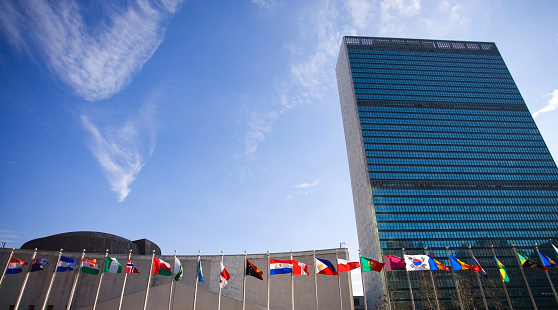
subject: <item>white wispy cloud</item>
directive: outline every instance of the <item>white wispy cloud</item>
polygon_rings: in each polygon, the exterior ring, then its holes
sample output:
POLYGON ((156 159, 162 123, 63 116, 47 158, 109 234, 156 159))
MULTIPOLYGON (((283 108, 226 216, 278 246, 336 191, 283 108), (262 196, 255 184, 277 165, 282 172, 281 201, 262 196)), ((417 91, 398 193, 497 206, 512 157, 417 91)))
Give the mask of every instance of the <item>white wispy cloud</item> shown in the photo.
POLYGON ((149 103, 143 107, 139 114, 133 117, 129 117, 123 124, 112 125, 107 123, 105 119, 98 120, 96 125, 91 119, 91 117, 84 114, 81 115, 82 126, 91 134, 91 140, 89 144, 89 148, 100 165, 113 191, 117 193, 119 202, 122 202, 127 197, 131 190, 130 185, 136 178, 138 174, 152 154, 155 146, 155 127, 154 123, 155 111, 155 104, 149 103))
POLYGON ((94 25, 86 23, 76 2, 72 0, 50 1, 42 0, 30 1, 18 1, 6 0, 0 2, 0 25, 10 42, 20 50, 31 54, 34 46, 40 53, 39 58, 44 59, 51 70, 62 81, 72 87, 77 94, 87 100, 99 100, 111 97, 129 84, 133 75, 140 70, 151 57, 163 40, 166 23, 182 2, 182 0, 137 1, 126 3, 125 7, 117 8, 110 2, 95 2, 103 7, 101 11, 108 12, 106 18, 94 25))
POLYGON ((546 106, 538 110, 531 115, 535 118, 541 115, 554 110, 558 109, 558 89, 556 89, 551 93, 549 93, 544 96, 551 96, 551 98, 546 106))
POLYGON ((279 3, 275 0, 251 0, 252 3, 255 4, 260 7, 267 9, 275 8, 275 7, 279 6, 279 3))
POLYGON ((380 35, 400 35, 406 23, 399 19, 405 18, 407 19, 418 14, 421 10, 420 0, 383 0, 380 5, 381 9, 381 18, 380 35))
POLYGON ((295 188, 306 188, 313 187, 318 185, 320 181, 318 180, 315 181, 311 183, 305 183, 294 185, 295 188))
POLYGON ((350 14, 352 18, 353 24, 356 27, 362 29, 366 28, 375 17, 374 10, 375 5, 377 1, 365 0, 348 0, 345 4, 346 9, 350 14))

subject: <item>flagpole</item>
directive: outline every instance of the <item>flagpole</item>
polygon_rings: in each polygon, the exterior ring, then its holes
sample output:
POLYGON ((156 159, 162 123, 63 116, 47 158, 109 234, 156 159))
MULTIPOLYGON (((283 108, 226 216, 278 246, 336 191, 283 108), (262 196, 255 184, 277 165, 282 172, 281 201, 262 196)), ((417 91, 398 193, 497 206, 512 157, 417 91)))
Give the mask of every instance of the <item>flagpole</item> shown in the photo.
POLYGON ((33 265, 32 264, 34 263, 32 263, 36 256, 37 252, 37 248, 35 248, 34 251, 31 261, 31 263, 26 274, 21 288, 18 297, 17 301, 15 305, 14 310, 18 308, 20 304, 26 285, 29 275, 33 265))
POLYGON ((314 276, 315 290, 316 308, 317 309, 319 309, 319 303, 317 281, 317 266, 316 259, 315 250, 313 250, 314 272, 314 276))
MULTIPOLYGON (((549 281, 551 287, 556 300, 558 303, 558 296, 554 286, 548 273, 548 270, 545 269, 544 271, 546 275, 546 276, 549 281)), ((534 244, 537 252, 539 256, 540 259, 541 257, 541 255, 538 246, 538 244, 536 243, 534 244)), ((543 264, 544 266, 544 263, 543 264)))
MULTIPOLYGON (((386 269, 382 267, 382 275, 384 283, 385 288, 387 292, 388 303, 389 309, 390 310, 392 309, 391 302, 391 292, 390 292, 388 283, 387 278, 386 269)), ((364 293, 364 280, 362 276, 363 272, 362 271, 362 266, 361 268, 361 275, 362 279, 363 291, 364 293)), ((381 248, 380 251, 380 256, 382 259, 382 263, 383 261, 385 265, 385 263, 383 259, 383 252, 381 248)), ((364 294, 365 308, 365 310, 367 309, 366 300, 366 295, 364 294)), ((362 260, 360 256, 360 262, 362 265, 362 260)), ((359 257, 360 255, 360 248, 359 250, 359 257)))
MULTIPOLYGON (((343 310, 342 293, 341 288, 341 284, 340 280, 341 276, 339 274, 338 276, 338 283, 339 295, 340 305, 340 309, 343 310)), ((337 262, 338 260, 338 250, 336 248, 335 252, 337 262)))
POLYGON ((269 284, 271 277, 271 268, 270 264, 271 262, 269 258, 269 251, 267 251, 267 310, 269 310, 269 284))
MULTIPOLYGON (((74 279, 74 283, 73 283, 69 299, 67 306, 67 310, 69 310, 71 307, 75 291, 77 284, 78 279, 80 274, 80 268, 79 266, 74 279)), ((83 249, 82 256, 80 262, 81 265, 83 262, 84 257, 85 253, 85 249, 83 249)))
POLYGON ((0 287, 2 283, 8 268, 12 257, 15 250, 15 248, 12 248, 12 249, 6 264, 4 270, 0 279, 0 287))
MULTIPOLYGON (((502 278, 503 288, 504 286, 504 292, 505 292, 509 307, 512 310, 513 308, 510 297, 509 296, 505 283, 502 278)), ((491 245, 492 253, 493 251, 493 256, 496 258, 494 247, 495 246, 491 245)), ((499 271, 500 273, 500 270, 499 271)))
MULTIPOLYGON (((365 290, 364 279, 364 274, 362 266, 361 267, 360 269, 361 273, 361 280, 363 292, 363 297, 365 306, 365 310, 367 310, 367 306, 365 290)), ((362 264, 362 258, 360 249, 358 249, 359 257, 359 263, 362 264)))
MULTIPOLYGON (((219 287, 218 304, 218 310, 220 310, 221 306, 221 292, 222 294, 221 279, 219 282, 219 287)), ((223 259, 224 255, 223 251, 221 251, 221 266, 223 263, 223 259)), ((220 270, 219 276, 221 277, 221 272, 220 270)))
POLYGON ((293 269, 291 271, 291 309, 294 310, 294 279, 293 275, 294 271, 293 252, 293 250, 291 250, 291 264, 293 265, 293 269))
POLYGON ((148 295, 150 286, 150 283, 153 271, 153 267, 155 255, 155 250, 152 250, 152 257, 149 271, 148 271, 149 273, 146 290, 143 308, 143 310, 146 310, 147 308, 148 295))
POLYGON ((194 294, 193 307, 192 309, 195 310, 196 308, 197 292, 198 288, 199 276, 200 269, 199 271, 201 257, 201 253, 202 252, 198 251, 198 260, 196 266, 196 278, 194 294))
POLYGON ((174 251, 174 256, 172 264, 173 264, 172 267, 173 269, 171 273, 171 279, 169 296, 168 309, 169 310, 171 310, 171 304, 173 292, 174 276, 174 272, 177 272, 174 270, 176 258, 176 254, 177 250, 174 251))
POLYGON ((245 255, 244 269, 243 286, 243 304, 242 309, 245 310, 245 308, 246 302, 245 304, 246 298, 246 275, 247 257, 247 253, 248 252, 244 251, 245 255))
POLYGON ((60 249, 59 254, 52 277, 51 278, 50 284, 46 294, 44 302, 42 306, 41 310, 45 310, 46 308, 49 297, 52 287, 57 271, 58 265, 59 264, 63 249, 60 249))
POLYGON ((98 298, 103 277, 105 272, 104 271, 106 267, 106 264, 109 250, 107 249, 106 248, 105 259, 105 263, 102 271, 101 272, 97 290, 93 306, 92 310, 95 310, 97 305, 98 298))
POLYGON ((460 294, 460 292, 458 282, 455 276, 455 272, 453 268, 453 264, 450 256, 449 247, 446 246, 447 256, 448 254, 448 259, 450 263, 451 270, 455 285, 459 303, 462 310, 464 310, 464 308, 460 294))
MULTIPOLYGON (((431 278, 431 280, 435 297, 437 308, 439 310, 440 310, 440 307, 438 299, 437 292, 435 285, 435 283, 432 270, 431 268, 429 271, 431 278)), ((428 254, 427 247, 424 247, 425 253, 428 257, 428 254)))
MULTIPOLYGON (((486 310, 489 310, 487 302, 485 296, 483 288, 480 277, 478 272, 476 272, 476 274, 480 290, 484 305, 486 310)), ((472 251, 471 246, 468 246, 471 256, 474 260, 476 263, 476 259, 474 256, 472 251)))
POLYGON ((523 269, 523 267, 520 260, 519 259, 515 246, 515 244, 512 244, 512 248, 515 255, 514 255, 517 261, 526 286, 532 303, 535 310, 537 310, 537 307, 531 291, 530 287, 523 269))
MULTIPOLYGON (((128 274, 129 273, 125 272, 124 280, 119 303, 119 307, 118 310, 121 310, 122 307, 122 303, 125 290, 126 283, 128 274)), ((131 261, 132 249, 130 249, 129 251, 128 262, 126 263, 127 265, 129 261, 130 263, 131 261)), ((129 271, 132 272, 133 272, 133 268, 129 271)), ((127 272, 127 267, 126 270, 127 272)))
MULTIPOLYGON (((405 267, 407 279, 409 287, 411 299, 412 305, 412 309, 415 310, 416 310, 414 301, 414 297, 413 295, 411 283, 409 275, 407 268, 408 267, 405 267)), ((402 248, 402 252, 404 261, 405 261, 405 248, 402 248)))

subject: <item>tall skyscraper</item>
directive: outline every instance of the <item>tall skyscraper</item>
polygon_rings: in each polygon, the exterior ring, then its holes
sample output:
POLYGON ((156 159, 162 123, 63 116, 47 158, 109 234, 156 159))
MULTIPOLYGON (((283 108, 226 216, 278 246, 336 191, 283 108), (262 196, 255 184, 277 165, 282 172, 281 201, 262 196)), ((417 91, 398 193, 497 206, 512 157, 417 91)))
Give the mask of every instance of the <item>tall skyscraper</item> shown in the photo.
MULTIPOLYGON (((558 239, 558 169, 495 44, 486 42, 356 37, 344 37, 337 64, 337 75, 348 156, 359 242, 362 255, 378 259, 389 254, 401 257, 403 247, 406 254, 425 254, 425 246, 432 257, 449 267, 448 253, 472 265, 472 252, 488 274, 490 279, 481 281, 486 299, 495 308, 500 304, 507 308, 508 303, 492 250, 492 244, 497 257, 507 268, 510 281, 505 285, 514 309, 534 309, 528 290, 530 289, 538 309, 558 309, 558 304, 549 281, 544 272, 536 268, 524 268, 529 286, 525 284, 512 243, 518 252, 541 264, 533 243, 546 255, 557 258, 548 239, 558 239)), ((460 309, 455 283, 460 284, 461 303, 473 303, 477 309, 484 308, 476 274, 469 270, 452 272, 436 271, 432 273, 440 306, 445 309, 460 309)), ((408 272, 416 309, 428 309, 434 298, 429 272, 408 272)), ((393 291, 391 297, 393 304, 410 309, 411 295, 405 269, 386 272, 387 282, 393 291)), ((364 275, 367 300, 370 308, 383 293, 382 274, 369 272, 364 275)), ((549 270, 550 279, 558 286, 558 268, 549 270)))

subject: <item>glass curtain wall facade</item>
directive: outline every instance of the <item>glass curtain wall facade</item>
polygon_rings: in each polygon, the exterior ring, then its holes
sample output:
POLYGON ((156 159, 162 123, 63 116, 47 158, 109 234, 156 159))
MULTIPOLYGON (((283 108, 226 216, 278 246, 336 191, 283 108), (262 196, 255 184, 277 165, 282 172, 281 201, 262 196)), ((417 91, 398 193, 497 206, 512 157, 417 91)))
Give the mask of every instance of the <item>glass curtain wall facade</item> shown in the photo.
MULTIPOLYGON (((432 271, 440 308, 460 309, 455 283, 460 283, 461 301, 466 308, 484 308, 480 285, 490 308, 509 307, 492 250, 492 244, 498 259, 507 267, 510 282, 505 284, 514 309, 534 309, 528 290, 528 286, 538 309, 558 309, 558 304, 546 273, 536 268, 524 268, 529 286, 525 284, 514 250, 541 264, 533 244, 538 243, 540 251, 556 261, 556 255, 548 239, 558 239, 558 169, 514 81, 494 43, 385 38, 344 37, 337 65, 337 76, 347 148, 361 255, 377 259, 389 254, 402 257, 404 248, 407 255, 427 253, 449 268, 448 253, 468 264, 473 264, 472 253, 488 274, 488 279, 478 279, 477 274, 469 270, 452 272, 432 271)), ((405 269, 385 272, 393 305, 411 309, 411 295, 418 309, 437 309, 429 272, 409 272, 412 296, 405 269)), ((383 293, 379 288, 386 287, 380 274, 369 272, 364 277, 369 310, 383 293)), ((548 270, 551 281, 558 288, 558 268, 548 270)))

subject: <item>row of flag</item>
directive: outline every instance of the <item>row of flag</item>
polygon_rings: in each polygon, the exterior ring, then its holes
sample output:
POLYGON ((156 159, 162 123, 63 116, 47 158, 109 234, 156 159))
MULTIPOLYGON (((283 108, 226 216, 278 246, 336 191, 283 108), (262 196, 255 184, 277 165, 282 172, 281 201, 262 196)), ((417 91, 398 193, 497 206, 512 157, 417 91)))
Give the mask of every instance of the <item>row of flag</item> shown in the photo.
MULTIPOLYGON (((57 265, 56 272, 62 272, 71 271, 77 269, 77 263, 73 258, 61 256, 57 265)), ((95 275, 99 273, 99 268, 97 260, 95 259, 90 260, 83 258, 81 264, 79 272, 95 275)), ((11 258, 6 271, 6 274, 17 274, 23 271, 22 266, 29 264, 21 259, 11 258)), ((123 268, 116 258, 112 258, 107 255, 104 272, 113 273, 121 273, 123 268)), ((44 258, 34 258, 30 268, 28 272, 44 271, 44 266, 48 264, 48 260, 44 258)), ((124 273, 139 273, 138 270, 129 259, 124 273)))

